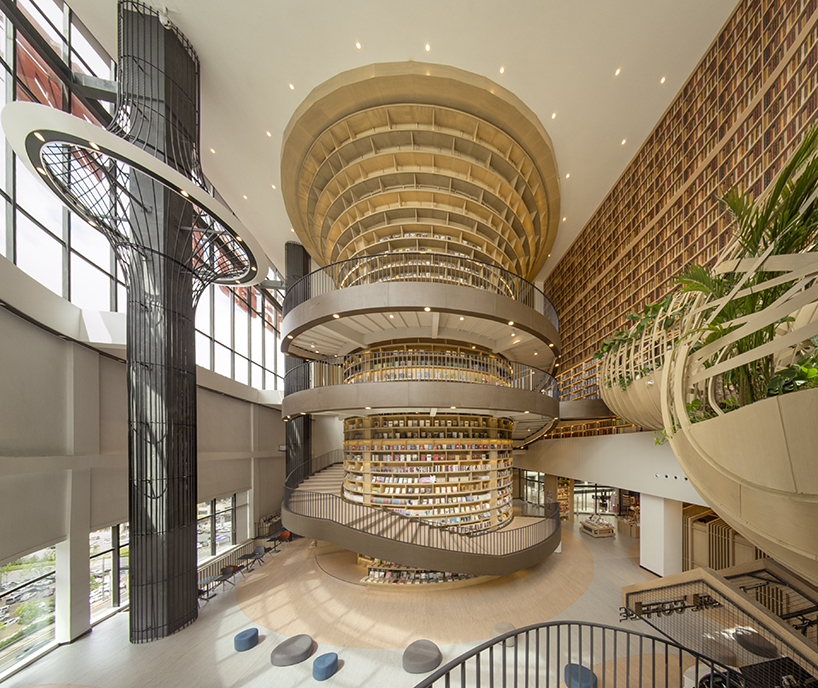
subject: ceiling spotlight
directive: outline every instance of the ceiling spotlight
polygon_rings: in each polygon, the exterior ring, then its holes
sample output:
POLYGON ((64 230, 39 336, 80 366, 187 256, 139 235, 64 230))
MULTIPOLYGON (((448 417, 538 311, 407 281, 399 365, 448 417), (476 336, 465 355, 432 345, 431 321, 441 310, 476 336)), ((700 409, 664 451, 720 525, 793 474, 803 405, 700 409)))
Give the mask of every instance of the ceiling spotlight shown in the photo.
POLYGON ((549 343, 548 346, 553 348, 554 344, 553 343, 549 343))
POLYGON ((273 136, 272 135, 270 131, 267 131, 266 134, 269 137, 273 136))
POLYGON ((89 141, 89 145, 95 150, 98 151, 100 150, 97 144, 93 142, 89 141))
POLYGON ((356 42, 355 45, 358 50, 362 49, 360 48, 362 47, 360 42, 356 42))
POLYGON ((293 335, 287 335, 287 338, 291 340, 293 339, 293 335))
POLYGON ((566 176, 565 174, 566 179, 570 178, 570 173, 566 173, 566 176))
POLYGON ((503 74, 504 72, 504 67, 501 67, 499 70, 500 74, 503 74))
POLYGON ((333 314, 333 318, 338 319, 340 318, 340 315, 338 314, 333 314))
POLYGON ((257 272, 257 267, 255 266, 251 266, 251 270, 255 272, 256 270, 257 272))
POLYGON ((294 228, 291 227, 291 232, 294 232, 295 231, 294 228))
POLYGON ((273 187, 271 188, 275 190, 276 189, 276 185, 274 184, 270 185, 273 187))
POLYGON ((626 139, 624 139, 621 141, 621 145, 624 145, 626 143, 626 139))
POLYGON ((180 189, 180 194, 184 197, 189 197, 189 195, 184 189, 180 189))
POLYGON ((456 406, 451 406, 450 409, 454 409, 452 410, 456 409, 456 406))
POLYGON ((555 119, 556 117, 556 112, 554 112, 553 114, 552 112, 551 119, 555 119))
POLYGON ((45 140, 41 133, 39 132, 35 132, 34 134, 36 138, 42 142, 45 142, 45 140))
POLYGON ((529 414, 529 411, 527 410, 523 412, 526 414, 529 414))
POLYGON ((246 200, 247 200, 248 197, 245 195, 243 195, 243 199, 246 200))
POLYGON ((538 356, 538 352, 534 352, 535 357, 537 354, 538 356))
POLYGON ((315 348, 315 344, 313 343, 310 344, 311 348, 315 348))
POLYGON ((430 312, 431 310, 431 308, 427 306, 428 307, 424 307, 424 311, 426 312, 430 312))
POLYGON ((664 84, 666 79, 664 78, 666 77, 662 77, 660 80, 660 84, 664 84))
POLYGON ((617 69, 615 72, 615 76, 618 76, 620 74, 621 70, 622 69, 618 68, 617 69))
POLYGON ((213 154, 217 153, 216 152, 213 148, 210 148, 210 152, 213 154))
POLYGON ((562 220, 563 222, 567 221, 567 217, 563 217, 562 220))
POLYGON ((45 170, 41 167, 37 166, 39 167, 36 167, 37 172, 41 174, 41 175, 45 175, 46 174, 45 170))
POLYGON ((560 364, 558 361, 556 364, 555 362, 555 366, 559 366, 560 364))
POLYGON ((392 319, 394 318, 394 314, 389 314, 389 318, 392 319))
POLYGON ((371 410, 371 406, 365 406, 366 411, 367 410, 371 410))
POLYGON ((511 334, 512 338, 516 336, 516 335, 517 334, 513 333, 511 334))
POLYGON ((473 344, 471 348, 473 349, 476 349, 476 346, 474 345, 473 344))
POLYGON ((294 85, 291 83, 289 83, 289 86, 290 90, 294 90, 294 85))
POLYGON ((460 318, 460 321, 464 321, 464 317, 462 315, 460 318))
POLYGON ((91 220, 89 220, 89 225, 96 228, 97 227, 97 223, 95 221, 91 220))
POLYGON ((514 321, 508 321, 508 325, 511 326, 515 325, 514 324, 514 321))
POLYGON ((427 43, 425 46, 426 53, 427 52, 429 52, 431 48, 430 49, 430 44, 427 43))

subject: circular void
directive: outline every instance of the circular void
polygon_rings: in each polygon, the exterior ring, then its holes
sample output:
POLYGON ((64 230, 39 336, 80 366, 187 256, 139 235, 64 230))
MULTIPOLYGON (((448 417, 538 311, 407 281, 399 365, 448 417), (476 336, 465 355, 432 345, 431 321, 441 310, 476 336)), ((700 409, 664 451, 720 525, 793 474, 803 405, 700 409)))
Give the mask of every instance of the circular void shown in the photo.
POLYGON ((265 278, 270 265, 261 247, 230 210, 190 179, 149 153, 113 133, 69 114, 39 104, 16 102, 5 106, 2 112, 2 125, 10 144, 29 171, 46 185, 74 212, 109 239, 121 263, 127 267, 129 250, 152 251, 152 237, 142 230, 139 219, 145 214, 175 212, 182 240, 191 240, 185 252, 186 266, 198 279, 202 286, 212 282, 228 284, 253 284, 265 278), (137 186, 130 182, 135 171, 171 190, 174 203, 149 193, 140 193, 137 186), (144 213, 132 213, 132 209, 140 208, 144 213))
POLYGON ((529 279, 539 272, 555 239, 559 221, 559 184, 550 138, 536 116, 514 95, 488 79, 447 66, 409 62, 372 65, 340 74, 315 89, 295 113, 285 133, 282 157, 282 187, 286 208, 301 241, 320 265, 387 252, 432 252, 465 257, 493 264, 529 279))

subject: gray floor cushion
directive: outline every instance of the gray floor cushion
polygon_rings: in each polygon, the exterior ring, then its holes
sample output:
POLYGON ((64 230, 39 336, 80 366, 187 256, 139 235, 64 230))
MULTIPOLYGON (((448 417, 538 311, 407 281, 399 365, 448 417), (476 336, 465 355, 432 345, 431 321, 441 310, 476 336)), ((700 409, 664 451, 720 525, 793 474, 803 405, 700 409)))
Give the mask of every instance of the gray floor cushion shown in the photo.
POLYGON ((307 659, 314 652, 314 641, 309 635, 301 634, 292 637, 279 644, 271 653, 271 662, 273 666, 288 666, 299 663, 307 659))
POLYGON ((408 646, 404 652, 403 657, 403 667, 406 672, 414 674, 426 673, 431 671, 438 667, 442 660, 442 655, 437 645, 429 640, 423 639, 415 641, 408 646))

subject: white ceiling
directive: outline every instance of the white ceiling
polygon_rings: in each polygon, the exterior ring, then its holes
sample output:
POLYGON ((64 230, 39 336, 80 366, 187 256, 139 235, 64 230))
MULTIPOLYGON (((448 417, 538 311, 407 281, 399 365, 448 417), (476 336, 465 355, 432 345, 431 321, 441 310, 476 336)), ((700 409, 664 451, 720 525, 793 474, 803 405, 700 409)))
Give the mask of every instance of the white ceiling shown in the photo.
MULTIPOLYGON (((192 43, 202 62, 202 156, 206 174, 281 270, 284 264, 284 242, 293 239, 279 188, 279 162, 283 131, 296 107, 314 87, 338 73, 370 63, 409 60, 443 63, 487 76, 514 92, 539 116, 552 139, 561 180, 562 214, 566 219, 539 280, 549 273, 616 181, 681 87, 736 5, 736 0, 421 0, 400 3, 382 0, 164 0, 170 17, 192 43)), ((116 0, 67 0, 73 9, 112 55, 116 54, 116 0)))

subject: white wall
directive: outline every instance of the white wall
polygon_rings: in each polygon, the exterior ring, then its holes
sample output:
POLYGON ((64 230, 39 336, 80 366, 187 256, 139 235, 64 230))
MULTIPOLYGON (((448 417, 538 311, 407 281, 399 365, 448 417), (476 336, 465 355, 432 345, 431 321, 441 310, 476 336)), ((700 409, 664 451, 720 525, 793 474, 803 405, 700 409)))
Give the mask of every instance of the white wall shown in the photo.
POLYGON ((330 451, 343 448, 343 422, 337 416, 331 415, 314 415, 312 427, 312 450, 313 456, 319 456, 330 451))
POLYGON ((686 478, 669 445, 655 446, 652 433, 644 432, 582 438, 545 440, 534 443, 529 450, 514 456, 514 467, 626 489, 670 499, 703 505, 705 503, 686 478))
POLYGON ((682 572, 682 502, 642 493, 640 497, 640 565, 650 571, 660 576, 666 576, 682 572))

